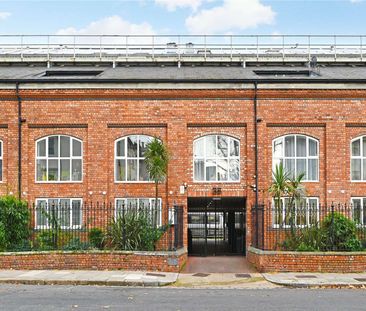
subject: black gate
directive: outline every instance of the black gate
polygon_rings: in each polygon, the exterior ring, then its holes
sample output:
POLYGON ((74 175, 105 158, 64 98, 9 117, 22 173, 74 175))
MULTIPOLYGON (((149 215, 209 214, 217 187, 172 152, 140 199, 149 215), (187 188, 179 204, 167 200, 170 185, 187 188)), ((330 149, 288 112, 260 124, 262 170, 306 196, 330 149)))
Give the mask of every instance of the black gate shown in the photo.
POLYGON ((189 255, 205 256, 226 255, 232 255, 245 254, 245 239, 246 225, 245 198, 226 198, 213 197, 209 198, 188 198, 188 251, 189 255))

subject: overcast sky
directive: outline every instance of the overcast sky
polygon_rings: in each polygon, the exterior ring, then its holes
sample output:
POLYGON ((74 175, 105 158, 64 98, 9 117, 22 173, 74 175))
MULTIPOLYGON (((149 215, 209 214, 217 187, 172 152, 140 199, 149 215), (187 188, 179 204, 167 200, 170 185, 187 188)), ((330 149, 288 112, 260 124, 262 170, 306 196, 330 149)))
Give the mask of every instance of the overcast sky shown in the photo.
POLYGON ((330 0, 326 1, 296 0, 274 0, 270 1, 260 0, 96 0, 92 1, 84 0, 61 1, 53 0, 0 0, 0 34, 7 34, 309 34, 366 34, 366 2, 359 0, 330 0))

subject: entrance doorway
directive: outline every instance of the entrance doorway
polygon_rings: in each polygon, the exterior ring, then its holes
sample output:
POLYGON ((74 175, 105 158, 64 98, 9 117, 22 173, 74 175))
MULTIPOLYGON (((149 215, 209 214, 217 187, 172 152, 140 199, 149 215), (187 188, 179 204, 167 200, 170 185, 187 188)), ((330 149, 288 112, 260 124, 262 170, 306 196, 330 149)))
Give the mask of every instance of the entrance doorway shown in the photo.
POLYGON ((245 254, 245 246, 246 242, 245 238, 246 226, 245 198, 241 197, 206 197, 202 198, 188 198, 188 254, 198 256, 240 255, 245 254))

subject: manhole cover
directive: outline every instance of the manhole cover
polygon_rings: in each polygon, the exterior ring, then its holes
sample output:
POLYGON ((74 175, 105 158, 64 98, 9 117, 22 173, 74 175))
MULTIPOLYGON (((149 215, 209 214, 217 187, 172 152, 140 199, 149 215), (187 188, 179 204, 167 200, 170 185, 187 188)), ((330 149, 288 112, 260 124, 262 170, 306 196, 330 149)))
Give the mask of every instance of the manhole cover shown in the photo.
POLYGON ((152 276, 161 277, 165 277, 166 275, 165 274, 153 273, 146 273, 147 276, 152 276))
POLYGON ((211 274, 199 273, 195 273, 197 274, 193 274, 193 276, 200 277, 206 277, 210 275, 211 274))
POLYGON ((313 275, 297 275, 294 277, 301 279, 310 279, 317 278, 317 276, 313 275))
POLYGON ((251 275, 249 274, 236 274, 234 275, 238 278, 251 278, 251 275))
POLYGON ((366 282, 366 278, 353 278, 357 281, 362 282, 366 282))

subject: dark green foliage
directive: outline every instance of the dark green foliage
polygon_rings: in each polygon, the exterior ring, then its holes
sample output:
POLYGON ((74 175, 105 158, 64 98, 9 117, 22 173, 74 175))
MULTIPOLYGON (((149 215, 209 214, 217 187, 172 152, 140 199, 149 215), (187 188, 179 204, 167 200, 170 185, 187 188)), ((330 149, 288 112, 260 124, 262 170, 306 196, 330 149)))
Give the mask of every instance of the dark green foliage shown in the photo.
POLYGON ((164 232, 164 228, 157 228, 152 226, 149 220, 144 213, 139 213, 136 211, 126 211, 123 215, 119 216, 110 223, 108 229, 107 236, 110 243, 113 248, 121 250, 141 250, 150 251, 154 250, 156 242, 160 239, 164 232))
POLYGON ((89 241, 90 245, 94 248, 103 249, 104 245, 105 235, 103 231, 99 228, 94 228, 90 229, 88 237, 89 237, 89 241))
POLYGON ((13 196, 5 195, 7 196, 0 197, 0 221, 1 225, 0 232, 0 248, 7 249, 11 249, 15 248, 25 240, 29 238, 29 223, 30 215, 29 210, 25 201, 22 201, 13 196))
POLYGON ((324 242, 324 250, 331 250, 335 251, 340 250, 352 251, 356 251, 361 249, 361 244, 356 235, 356 226, 354 222, 338 212, 333 213, 328 215, 323 221, 321 225, 321 230, 323 231, 325 239, 324 242))
POLYGON ((63 248, 63 250, 69 251, 80 250, 87 250, 90 248, 90 244, 86 242, 82 242, 80 239, 80 238, 77 237, 70 240, 69 241, 63 248))
POLYGON ((59 229, 60 230, 51 229, 47 229, 49 230, 43 230, 38 233, 36 237, 35 246, 37 249, 42 250, 54 250, 61 249, 66 245, 69 243, 71 237, 70 234, 59 229))

